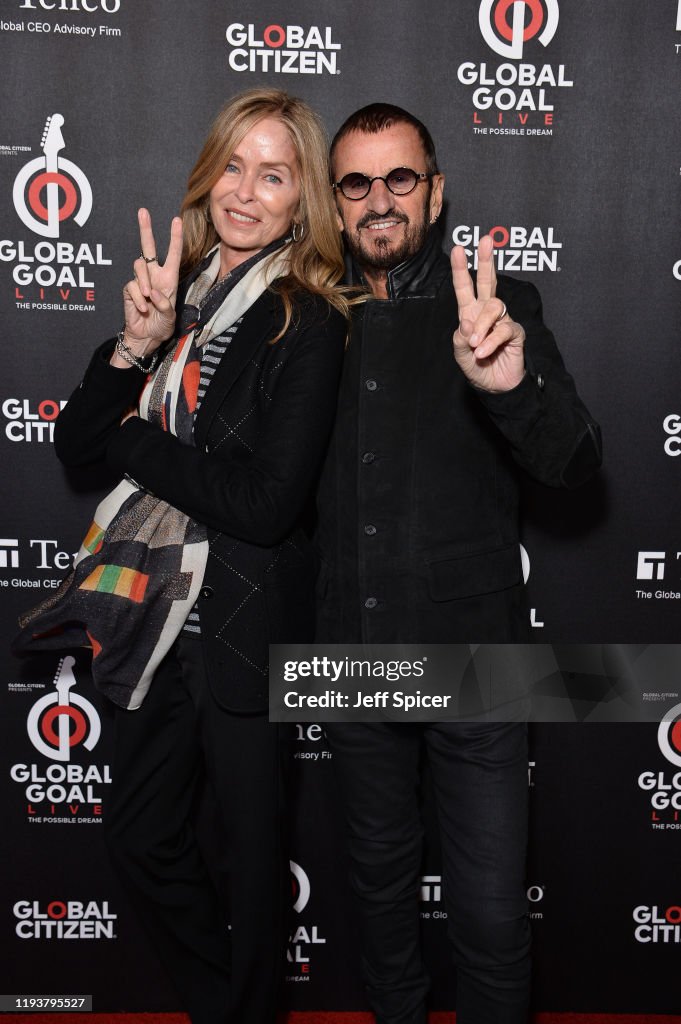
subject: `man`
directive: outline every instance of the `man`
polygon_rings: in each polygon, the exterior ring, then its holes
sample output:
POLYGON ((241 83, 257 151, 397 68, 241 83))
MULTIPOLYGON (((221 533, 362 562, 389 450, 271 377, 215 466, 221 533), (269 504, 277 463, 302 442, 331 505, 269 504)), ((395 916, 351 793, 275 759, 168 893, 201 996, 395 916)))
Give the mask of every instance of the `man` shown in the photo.
MULTIPOLYGON (((577 394, 543 318, 535 287, 495 274, 491 238, 480 240, 477 279, 472 281, 462 248, 453 249, 451 268, 433 227, 441 211, 444 185, 428 130, 412 115, 389 104, 373 104, 350 116, 333 139, 331 159, 339 222, 356 274, 371 294, 355 315, 344 366, 336 424, 320 489, 319 542, 322 559, 318 643, 505 643, 529 639, 529 613, 523 592, 517 520, 519 468, 546 484, 573 487, 591 475, 600 463, 599 432, 577 394)), ((526 1019, 529 982, 529 937, 524 890, 527 800, 526 726, 520 721, 414 724, 327 724, 347 817, 353 888, 360 904, 363 974, 378 1024, 424 1024, 428 981, 420 956, 418 892, 422 833, 417 797, 418 761, 425 749, 431 767, 443 856, 443 892, 457 973, 457 1024, 515 1024, 526 1019)))

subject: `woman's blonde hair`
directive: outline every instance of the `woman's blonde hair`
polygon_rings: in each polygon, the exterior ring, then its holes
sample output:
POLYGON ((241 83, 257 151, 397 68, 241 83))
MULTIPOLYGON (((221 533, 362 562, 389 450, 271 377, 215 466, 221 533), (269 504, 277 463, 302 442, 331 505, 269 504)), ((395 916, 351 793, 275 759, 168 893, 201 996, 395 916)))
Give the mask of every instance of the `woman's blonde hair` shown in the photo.
POLYGON ((347 317, 349 306, 347 290, 334 287, 343 278, 344 266, 341 240, 330 185, 327 138, 321 119, 305 102, 277 89, 258 88, 237 95, 219 111, 189 179, 187 192, 182 205, 184 236, 181 274, 189 272, 220 239, 209 217, 209 193, 224 172, 227 164, 242 140, 255 124, 267 117, 277 118, 287 129, 297 157, 301 191, 299 206, 295 216, 297 240, 289 242, 290 272, 275 285, 284 302, 285 323, 276 340, 283 335, 290 323, 295 303, 295 293, 301 289, 321 296, 347 317))

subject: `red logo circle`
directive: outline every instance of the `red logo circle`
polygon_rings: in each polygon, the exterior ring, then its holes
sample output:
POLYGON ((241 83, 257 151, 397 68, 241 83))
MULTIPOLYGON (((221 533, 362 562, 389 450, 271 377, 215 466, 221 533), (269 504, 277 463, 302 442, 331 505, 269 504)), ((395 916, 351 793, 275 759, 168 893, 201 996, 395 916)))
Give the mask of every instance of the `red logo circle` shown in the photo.
MULTIPOLYGON (((507 13, 514 5, 517 0, 500 0, 494 12, 494 24, 501 37, 509 41, 513 41, 512 27, 508 24, 507 13)), ((537 35, 541 29, 544 19, 544 10, 539 0, 524 0, 525 7, 529 8, 531 13, 530 22, 524 30, 523 38, 525 42, 537 35)))
POLYGON ((44 172, 35 176, 28 189, 28 204, 33 212, 41 219, 47 223, 49 217, 48 212, 40 197, 41 192, 48 184, 57 183, 66 200, 59 208, 59 220, 63 221, 72 215, 77 206, 78 196, 72 181, 63 174, 56 172, 44 172))
POLYGON ((54 720, 60 716, 65 715, 75 722, 75 730, 69 737, 69 746, 74 746, 82 741, 86 733, 87 727, 85 716, 75 706, 57 704, 50 708, 43 717, 40 724, 40 728, 44 738, 50 743, 58 747, 60 743, 59 737, 55 731, 53 724, 54 720))

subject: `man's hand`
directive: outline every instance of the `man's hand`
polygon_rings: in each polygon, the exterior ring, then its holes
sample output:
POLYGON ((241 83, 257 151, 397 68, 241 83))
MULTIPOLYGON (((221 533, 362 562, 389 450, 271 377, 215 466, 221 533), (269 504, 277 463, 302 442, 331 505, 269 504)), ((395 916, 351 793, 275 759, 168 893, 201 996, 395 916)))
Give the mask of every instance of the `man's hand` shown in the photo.
POLYGON ((150 354, 172 335, 175 324, 175 309, 182 249, 182 221, 178 216, 172 220, 169 248, 164 262, 161 266, 156 258, 156 248, 149 211, 141 208, 138 212, 140 235, 141 256, 134 262, 134 279, 126 284, 123 291, 125 323, 124 341, 137 356, 142 357, 150 354))
POLYGON ((468 271, 466 254, 462 246, 455 246, 451 255, 453 282, 458 305, 459 325, 453 336, 454 353, 457 363, 471 384, 478 388, 491 392, 505 392, 517 386, 525 375, 524 354, 525 333, 521 325, 513 321, 507 313, 505 305, 496 296, 496 274, 493 256, 493 242, 491 236, 484 236, 479 243, 476 287, 468 271))

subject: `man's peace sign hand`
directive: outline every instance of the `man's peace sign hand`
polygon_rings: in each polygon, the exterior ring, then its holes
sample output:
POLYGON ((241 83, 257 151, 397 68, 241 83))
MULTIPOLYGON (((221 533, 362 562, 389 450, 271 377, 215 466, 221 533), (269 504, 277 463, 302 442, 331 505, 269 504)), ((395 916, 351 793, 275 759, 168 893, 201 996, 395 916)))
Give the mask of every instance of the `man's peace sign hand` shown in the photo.
POLYGON ((493 242, 491 236, 485 236, 479 241, 477 278, 475 286, 468 270, 466 253, 460 245, 453 248, 451 256, 453 282, 458 305, 459 325, 453 336, 454 353, 457 363, 471 384, 481 389, 492 392, 502 392, 510 390, 519 384, 525 374, 524 355, 525 333, 521 325, 513 321, 507 313, 505 304, 496 297, 496 274, 493 256, 493 242))

